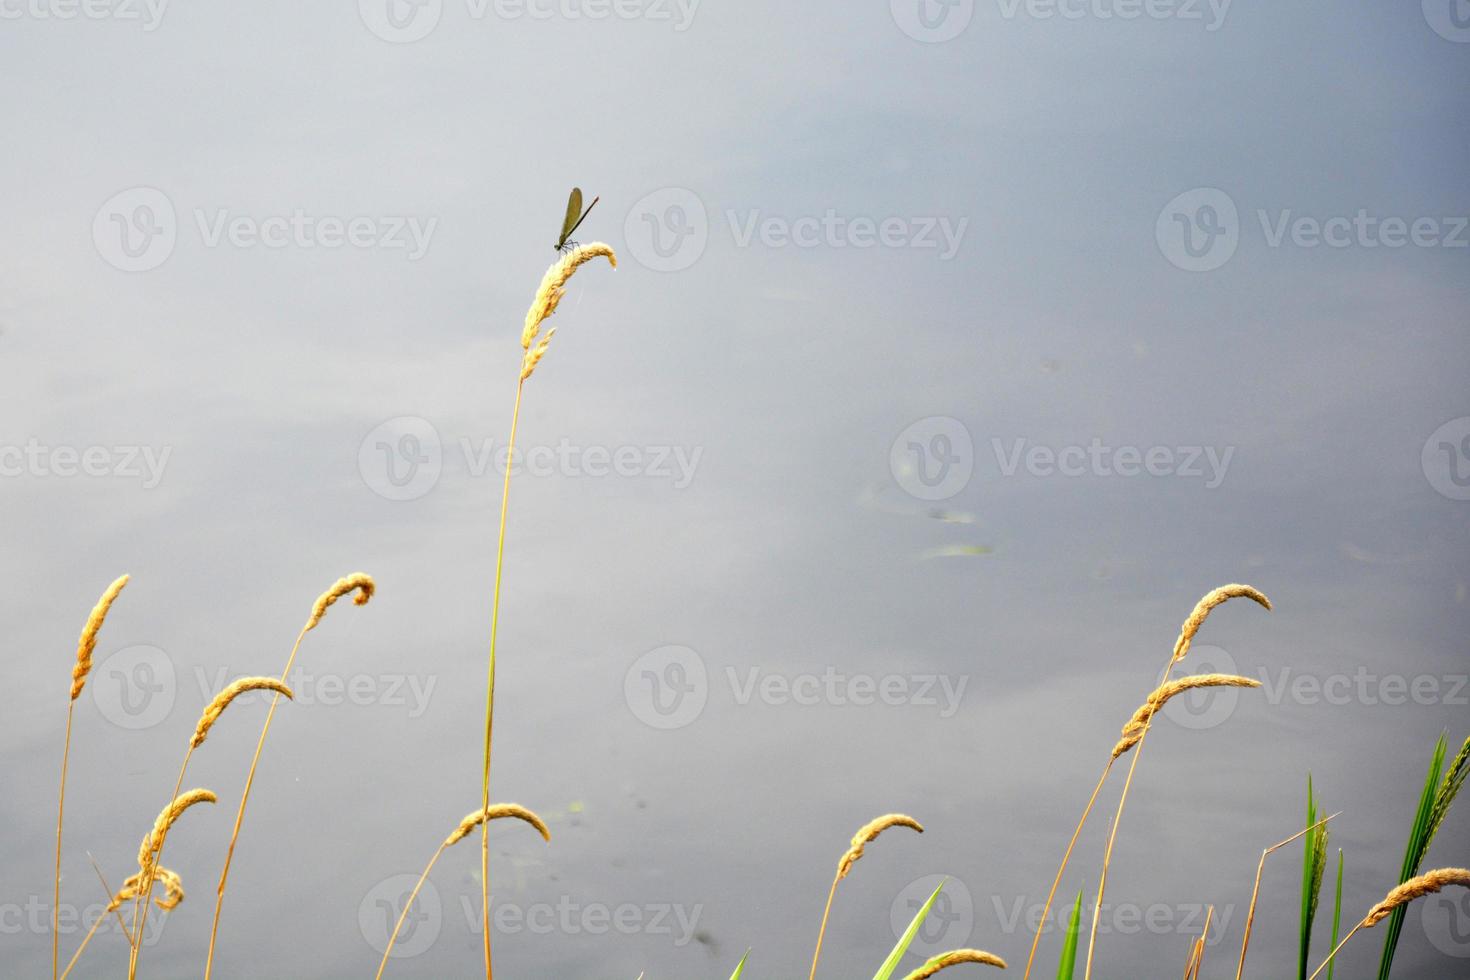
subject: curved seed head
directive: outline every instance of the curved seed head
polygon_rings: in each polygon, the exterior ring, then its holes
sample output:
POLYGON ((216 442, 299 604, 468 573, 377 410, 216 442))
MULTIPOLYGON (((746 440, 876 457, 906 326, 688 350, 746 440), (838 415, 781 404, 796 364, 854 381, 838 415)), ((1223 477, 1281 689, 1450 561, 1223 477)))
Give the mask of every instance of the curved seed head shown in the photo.
POLYGON ((372 578, 365 573, 357 572, 340 579, 316 600, 310 617, 303 631, 310 631, 320 622, 328 608, 345 595, 354 591, 358 593, 354 598, 354 604, 361 606, 366 604, 375 594, 376 587, 372 578))
POLYGON ((549 829, 543 820, 532 811, 518 804, 492 804, 488 809, 473 811, 466 816, 444 842, 445 847, 451 846, 466 837, 476 828, 486 821, 504 818, 516 818, 532 825, 546 841, 550 841, 549 829))
POLYGON ((1272 607, 1270 600, 1262 593, 1251 586, 1242 584, 1229 584, 1213 590, 1200 599, 1187 619, 1183 623, 1174 648, 1172 662, 1177 663, 1186 656, 1193 639, 1211 611, 1231 598, 1244 597, 1252 599, 1269 611, 1272 607))
POLYGON ((107 589, 91 612, 80 636, 76 661, 72 673, 73 680, 69 699, 74 701, 79 697, 93 664, 93 658, 98 634, 115 599, 130 580, 130 576, 125 574, 116 579, 107 589))
POLYGON ((915 819, 904 814, 892 813, 877 818, 864 825, 853 837, 848 850, 839 861, 837 880, 845 878, 854 863, 862 857, 866 845, 874 840, 886 829, 896 826, 904 826, 921 833, 925 830, 915 819))
POLYGON ((975 949, 959 949, 935 956, 918 969, 907 975, 904 980, 926 980, 948 967, 963 964, 975 964, 992 966, 1002 969, 1008 968, 1006 962, 999 957, 984 951, 975 949))
POLYGON ((205 709, 198 723, 190 742, 190 748, 196 748, 202 744, 211 728, 223 712, 236 697, 248 691, 259 690, 271 690, 290 699, 294 699, 294 694, 290 688, 275 678, 265 677, 249 677, 238 679, 220 691, 205 709))

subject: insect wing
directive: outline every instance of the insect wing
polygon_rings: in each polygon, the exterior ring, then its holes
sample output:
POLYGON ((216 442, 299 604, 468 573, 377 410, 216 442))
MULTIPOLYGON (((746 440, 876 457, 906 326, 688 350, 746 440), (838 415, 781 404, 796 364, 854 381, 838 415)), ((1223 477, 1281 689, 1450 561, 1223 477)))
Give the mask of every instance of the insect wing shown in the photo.
POLYGON ((562 227, 558 245, 564 244, 566 240, 575 228, 582 216, 582 191, 574 186, 569 197, 566 213, 562 227))

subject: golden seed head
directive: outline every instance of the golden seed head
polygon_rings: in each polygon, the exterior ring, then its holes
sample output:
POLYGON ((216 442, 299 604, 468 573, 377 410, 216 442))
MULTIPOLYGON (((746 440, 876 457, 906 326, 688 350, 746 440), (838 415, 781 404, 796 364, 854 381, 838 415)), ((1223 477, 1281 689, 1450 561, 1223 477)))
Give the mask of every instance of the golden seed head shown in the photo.
POLYGON ((73 677, 70 698, 73 702, 79 697, 93 664, 93 657, 99 632, 114 601, 131 578, 125 574, 116 579, 107 589, 91 612, 80 636, 76 661, 72 673, 73 677))
POLYGON ((238 679, 219 692, 206 708, 199 721, 190 743, 191 750, 202 744, 211 728, 223 712, 236 697, 248 691, 261 690, 271 690, 290 699, 294 699, 294 694, 289 687, 275 678, 263 677, 248 677, 238 679))
POLYGON ((839 863, 837 876, 838 880, 845 878, 854 863, 862 857, 866 845, 876 839, 879 834, 890 827, 903 826, 922 833, 924 828, 913 818, 903 814, 893 813, 876 818, 860 828, 851 841, 849 849, 842 857, 839 863))
POLYGON ((488 809, 473 811, 466 816, 444 842, 445 847, 451 846, 467 836, 485 821, 510 817, 519 819, 532 825, 546 841, 551 841, 548 827, 539 816, 529 809, 513 803, 491 805, 488 809))
POLYGON ((1258 680, 1241 676, 1215 673, 1189 676, 1170 681, 1156 689, 1136 711, 1122 729, 1122 737, 1113 749, 1112 756, 1114 760, 1133 748, 1142 740, 1154 714, 1175 696, 1193 689, 1224 686, 1257 688, 1262 685, 1258 680))
POLYGON ((1182 625, 1180 633, 1175 645, 1172 662, 1176 663, 1186 656, 1194 637, 1211 611, 1217 606, 1232 598, 1243 597, 1250 598, 1268 610, 1272 608, 1270 600, 1258 590, 1248 585, 1240 584, 1229 584, 1213 590, 1200 599, 1191 613, 1182 625))
POLYGON ((544 356, 550 341, 556 332, 556 328, 551 328, 535 345, 523 355, 523 363, 520 378, 523 381, 529 378, 533 373, 536 367, 544 356))
POLYGON ((538 335, 540 325, 555 312, 564 294, 564 285, 581 265, 597 257, 605 257, 614 269, 617 264, 616 255, 610 246, 597 242, 576 248, 552 265, 544 275, 534 299, 527 313, 521 341, 523 349, 529 352, 538 335))
POLYGON ((960 949, 941 954, 932 958, 921 967, 907 975, 905 980, 926 980, 948 967, 963 964, 975 964, 992 966, 1002 969, 1008 968, 1006 962, 999 957, 984 951, 975 949, 960 949))
POLYGON ((171 826, 186 809, 200 802, 217 803, 217 796, 207 789, 194 789, 176 797, 161 811, 149 833, 145 835, 141 844, 138 859, 140 871, 140 881, 146 881, 155 868, 155 859, 171 826))
MULTIPOLYGON (((165 911, 172 910, 182 902, 185 896, 180 877, 174 872, 164 867, 155 865, 152 871, 153 880, 164 884, 165 894, 154 898, 155 905, 165 911)), ((141 886, 144 879, 140 871, 126 879, 123 886, 109 902, 105 912, 111 913, 125 903, 138 897, 144 890, 141 886)))
POLYGON ((336 583, 318 598, 314 604, 311 616, 303 631, 309 631, 319 624, 327 609, 342 597, 354 591, 358 593, 354 598, 354 604, 361 606, 366 604, 374 595, 376 587, 372 577, 364 573, 358 572, 339 579, 336 583))
POLYGON ((1444 886, 1452 884, 1470 888, 1470 870, 1452 867, 1434 870, 1410 879, 1389 892, 1383 901, 1374 906, 1362 922, 1361 927, 1370 928, 1387 917, 1397 908, 1425 895, 1440 891, 1444 886))

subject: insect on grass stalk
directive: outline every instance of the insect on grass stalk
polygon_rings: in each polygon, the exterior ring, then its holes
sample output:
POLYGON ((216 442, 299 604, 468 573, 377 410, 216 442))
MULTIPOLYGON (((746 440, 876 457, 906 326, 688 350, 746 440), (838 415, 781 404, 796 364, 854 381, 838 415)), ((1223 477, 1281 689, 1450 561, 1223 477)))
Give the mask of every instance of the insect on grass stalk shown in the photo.
MULTIPOLYGON (((541 324, 554 314, 563 296, 566 283, 581 265, 598 257, 605 257, 614 269, 617 263, 614 251, 603 242, 575 248, 549 267, 543 277, 526 317, 521 338, 522 354, 507 447, 497 538, 487 673, 481 810, 489 810, 496 664, 509 494, 515 446, 525 383, 533 374, 546 352, 554 330, 538 341, 541 324)), ((481 823, 482 934, 486 980, 493 980, 493 961, 491 948, 488 825, 481 823)))

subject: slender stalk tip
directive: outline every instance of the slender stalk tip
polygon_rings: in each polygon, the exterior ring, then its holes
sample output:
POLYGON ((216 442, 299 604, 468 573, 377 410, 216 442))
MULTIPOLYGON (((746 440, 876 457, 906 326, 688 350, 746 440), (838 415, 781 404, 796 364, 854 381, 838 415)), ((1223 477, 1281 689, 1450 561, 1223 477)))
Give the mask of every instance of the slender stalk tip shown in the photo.
POLYGON ((549 829, 543 820, 532 811, 518 804, 507 803, 490 805, 487 809, 473 811, 464 817, 458 826, 444 841, 444 847, 451 846, 468 836, 472 831, 487 821, 504 818, 513 818, 521 820, 533 826, 547 842, 551 841, 549 829))
POLYGON ((377 590, 374 581, 368 574, 359 572, 341 578, 316 600, 310 617, 302 632, 310 631, 320 622, 328 608, 344 596, 355 591, 354 604, 359 606, 367 604, 377 590))
POLYGON ((1179 636, 1176 642, 1171 663, 1177 663, 1187 655, 1193 639, 1212 610, 1230 599, 1241 597, 1249 598, 1269 611, 1273 608, 1269 599, 1260 591, 1249 585, 1234 583, 1216 588, 1201 598, 1189 616, 1182 625, 1179 636))
POLYGON ((847 876, 853 864, 863 856, 865 846, 877 838, 884 830, 896 826, 907 827, 921 833, 925 830, 914 818, 898 813, 891 813, 877 818, 864 825, 852 838, 849 849, 844 854, 838 864, 837 880, 841 880, 847 876))
POLYGON ((130 576, 124 574, 111 583, 91 612, 80 636, 76 661, 72 674, 73 679, 69 698, 74 701, 78 698, 93 665, 93 659, 98 635, 114 601, 130 580, 130 576))
POLYGON ((1438 892, 1447 885, 1457 885, 1470 888, 1470 870, 1452 867, 1434 870, 1412 878, 1390 891, 1383 901, 1373 907, 1362 922, 1362 928, 1371 928, 1386 918, 1397 908, 1425 895, 1438 892))
POLYGON ((269 677, 248 677, 238 679, 220 691, 205 709, 196 727, 195 732, 190 741, 190 749, 198 748, 205 740, 209 732, 224 711, 238 696, 249 691, 260 690, 270 690, 294 700, 294 694, 290 688, 279 680, 269 677))
POLYGON ((960 949, 941 954, 932 958, 921 967, 905 976, 905 980, 926 980, 943 970, 961 964, 973 964, 993 966, 1002 969, 1008 968, 1004 959, 987 952, 976 949, 960 949))

